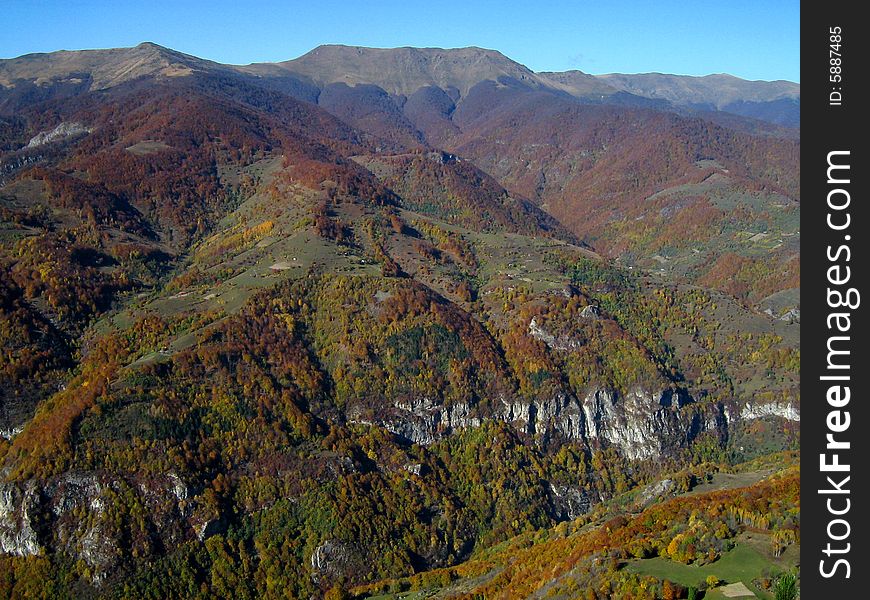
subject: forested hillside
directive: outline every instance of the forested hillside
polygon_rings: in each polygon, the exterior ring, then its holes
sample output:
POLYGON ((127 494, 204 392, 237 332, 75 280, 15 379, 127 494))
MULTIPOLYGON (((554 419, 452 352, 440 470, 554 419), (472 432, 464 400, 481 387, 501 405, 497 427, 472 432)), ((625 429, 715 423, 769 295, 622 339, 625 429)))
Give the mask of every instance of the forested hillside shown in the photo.
POLYGON ((579 78, 547 79, 493 51, 472 50, 384 54, 381 72, 365 52, 246 67, 228 67, 145 43, 132 49, 26 56, 0 63, 0 596, 14 598, 304 598, 325 596, 691 598, 696 568, 727 583, 743 580, 763 597, 793 565, 800 529, 796 452, 799 436, 799 144, 795 132, 735 117, 732 125, 616 91, 596 99, 578 92, 579 78), (322 65, 337 63, 354 76, 343 82, 322 65), (759 569, 728 570, 746 552, 759 569))

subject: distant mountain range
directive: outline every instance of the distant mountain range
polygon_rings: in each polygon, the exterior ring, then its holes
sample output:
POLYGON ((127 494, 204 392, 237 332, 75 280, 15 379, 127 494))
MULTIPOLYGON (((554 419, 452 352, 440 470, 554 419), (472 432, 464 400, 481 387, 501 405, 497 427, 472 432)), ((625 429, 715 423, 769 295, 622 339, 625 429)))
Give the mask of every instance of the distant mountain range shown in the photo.
POLYGON ((629 75, 623 74, 591 75, 578 71, 536 73, 496 51, 473 47, 456 49, 410 48, 381 49, 338 45, 322 45, 296 59, 275 63, 257 63, 245 66, 224 65, 194 57, 150 43, 144 43, 134 48, 103 50, 63 51, 46 54, 35 54, 0 61, 1 106, 31 93, 42 97, 105 89, 145 76, 160 77, 179 77, 197 72, 248 74, 309 99, 315 91, 333 84, 372 84, 394 96, 410 97, 423 88, 438 87, 458 102, 479 82, 508 80, 530 89, 564 93, 585 101, 614 101, 643 104, 642 99, 659 101, 676 109, 726 112, 798 128, 800 113, 800 85, 784 81, 748 81, 724 74, 695 77, 653 73, 629 75))

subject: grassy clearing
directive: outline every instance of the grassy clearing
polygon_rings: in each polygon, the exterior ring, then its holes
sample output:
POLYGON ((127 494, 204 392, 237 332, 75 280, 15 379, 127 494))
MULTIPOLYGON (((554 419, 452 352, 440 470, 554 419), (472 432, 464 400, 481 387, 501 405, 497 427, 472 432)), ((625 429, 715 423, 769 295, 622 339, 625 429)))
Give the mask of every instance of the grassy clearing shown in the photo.
POLYGON ((717 473, 712 476, 712 480, 695 486, 687 495, 693 495, 716 491, 750 486, 770 476, 775 471, 772 469, 758 471, 737 473, 717 473))
MULTIPOLYGON (((762 576, 764 572, 773 573, 781 571, 794 565, 789 565, 794 557, 790 554, 779 560, 772 560, 763 549, 763 539, 767 536, 755 535, 748 538, 742 535, 738 545, 715 562, 702 566, 686 565, 661 557, 631 561, 624 567, 631 572, 655 577, 659 579, 666 579, 685 586, 699 586, 710 575, 714 575, 726 584, 741 581, 760 598, 768 599, 773 596, 756 587, 751 581, 762 576)), ((725 598, 712 589, 704 598, 710 599, 725 598)))

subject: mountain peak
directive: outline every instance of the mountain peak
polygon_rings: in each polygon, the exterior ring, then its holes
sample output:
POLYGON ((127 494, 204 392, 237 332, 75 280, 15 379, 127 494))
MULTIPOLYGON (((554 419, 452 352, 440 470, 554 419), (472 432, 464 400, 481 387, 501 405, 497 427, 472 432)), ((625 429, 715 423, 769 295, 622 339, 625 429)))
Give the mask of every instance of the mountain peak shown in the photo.
MULTIPOLYGON (((378 85, 391 94, 409 96, 422 87, 435 86, 445 89, 454 88, 463 96, 478 82, 489 80, 498 81, 505 76, 535 86, 541 85, 539 78, 528 68, 508 58, 498 51, 476 47, 452 48, 376 48, 340 45, 321 45, 300 57, 277 64, 284 70, 310 78, 318 84, 344 83, 351 85, 370 83, 378 85)), ((248 69, 254 72, 263 72, 273 69, 275 65, 251 65, 248 69)))
POLYGON ((298 60, 307 56, 327 52, 335 54, 351 52, 360 55, 383 55, 408 53, 413 54, 434 56, 439 55, 467 56, 476 55, 493 57, 513 63, 514 62, 499 51, 475 46, 469 46, 453 48, 404 46, 396 47, 374 47, 338 44, 321 44, 294 60, 298 60))
POLYGON ((163 50, 169 50, 169 49, 156 43, 148 41, 143 41, 134 48, 139 49, 146 49, 144 48, 163 50))
POLYGON ((25 81, 38 86, 56 83, 89 81, 88 89, 93 90, 107 89, 141 77, 176 77, 189 75, 196 71, 226 69, 221 65, 170 49, 155 43, 146 41, 133 47, 91 50, 68 50, 39 54, 31 54, 0 61, 0 84, 10 88, 25 81))

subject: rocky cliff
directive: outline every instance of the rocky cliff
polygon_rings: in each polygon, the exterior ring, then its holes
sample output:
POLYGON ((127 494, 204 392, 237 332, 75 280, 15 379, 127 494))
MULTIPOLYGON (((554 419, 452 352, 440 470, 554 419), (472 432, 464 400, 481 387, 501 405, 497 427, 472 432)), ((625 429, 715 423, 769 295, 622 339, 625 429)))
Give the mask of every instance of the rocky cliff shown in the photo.
MULTIPOLYGON (((189 539, 203 540, 225 530, 221 515, 174 473, 134 480, 116 478, 106 472, 69 472, 41 484, 37 480, 0 484, 0 552, 20 556, 36 555, 50 548, 88 566, 97 584, 120 563, 126 545, 145 553, 153 551, 155 543, 169 549, 189 539), (143 517, 137 526, 120 523, 109 507, 116 506, 120 499, 143 517)), ((683 391, 669 389, 654 393, 638 389, 626 395, 600 387, 579 398, 563 393, 539 403, 504 397, 489 405, 462 403, 446 405, 426 397, 394 404, 392 411, 385 411, 372 423, 356 418, 357 423, 374 424, 415 443, 427 446, 463 429, 479 427, 487 419, 501 420, 530 436, 580 442, 591 448, 616 448, 626 459, 653 460, 687 445, 704 431, 724 438, 734 423, 761 418, 799 419, 798 408, 791 404, 747 404, 739 410, 717 403, 699 404, 683 391)), ((556 518, 570 519, 584 513, 601 498, 575 486, 546 482, 546 491, 556 518)), ((357 556, 351 560, 342 542, 332 541, 319 545, 308 559, 316 573, 331 574, 343 564, 363 560, 357 556)), ((405 469, 412 476, 421 476, 420 464, 405 469)), ((338 472, 346 472, 348 467, 339 460, 338 472)))

